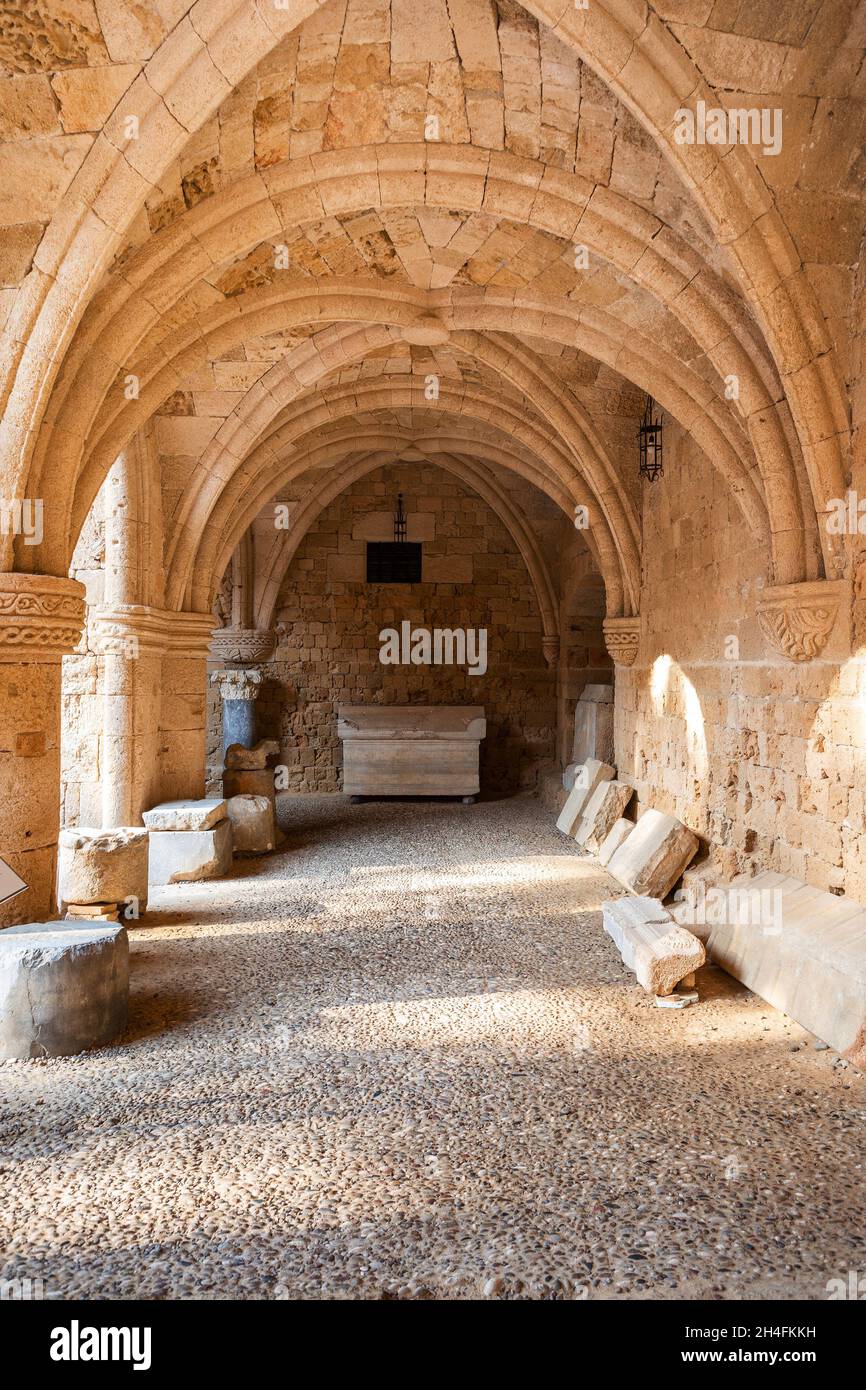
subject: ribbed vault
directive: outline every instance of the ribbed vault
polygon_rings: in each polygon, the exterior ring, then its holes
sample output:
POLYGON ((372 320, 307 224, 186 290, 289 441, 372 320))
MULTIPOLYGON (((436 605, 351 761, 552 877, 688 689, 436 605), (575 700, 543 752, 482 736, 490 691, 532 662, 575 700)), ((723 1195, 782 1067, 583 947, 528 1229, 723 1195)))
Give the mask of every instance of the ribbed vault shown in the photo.
MULTIPOLYGON (((755 532, 768 536, 772 578, 780 583, 835 573, 840 562, 819 519, 843 488, 848 421, 838 364, 819 293, 782 211, 778 173, 749 148, 678 145, 673 135, 677 108, 715 100, 737 75, 723 72, 700 26, 640 3, 595 0, 586 10, 555 0, 525 6, 431 5, 421 14, 396 5, 374 21, 350 6, 199 1, 171 30, 141 41, 104 124, 69 150, 79 167, 54 204, 6 322, 0 464, 9 496, 53 496, 44 546, 14 553, 7 536, 3 563, 64 575, 84 516, 113 458, 170 396, 250 336, 272 333, 289 318, 298 332, 351 323, 401 331, 428 315, 541 408, 614 535, 624 576, 634 572, 639 546, 617 465, 533 341, 566 343, 613 367, 628 385, 651 391, 720 467, 755 532), (265 119, 290 70, 294 105, 286 143, 265 119), (567 263, 579 243, 602 267, 581 282, 567 263), (279 280, 269 272, 270 248, 285 243, 293 270, 279 280), (373 299, 360 282, 372 273, 385 281, 373 299), (440 125, 434 138, 421 139, 431 108, 440 125), (123 125, 131 109, 139 121, 134 140, 123 125), (137 400, 124 399, 131 376, 141 383, 137 400)), ((212 489, 260 439, 230 425, 231 453, 201 457, 192 498, 182 500, 168 544, 183 551, 188 516, 205 523, 218 499, 212 489)), ((779 53, 828 53, 852 40, 824 14, 806 35, 766 28, 779 53)), ((821 62, 764 67, 765 84, 821 85, 821 62)), ((820 147, 808 173, 820 179, 820 147)))

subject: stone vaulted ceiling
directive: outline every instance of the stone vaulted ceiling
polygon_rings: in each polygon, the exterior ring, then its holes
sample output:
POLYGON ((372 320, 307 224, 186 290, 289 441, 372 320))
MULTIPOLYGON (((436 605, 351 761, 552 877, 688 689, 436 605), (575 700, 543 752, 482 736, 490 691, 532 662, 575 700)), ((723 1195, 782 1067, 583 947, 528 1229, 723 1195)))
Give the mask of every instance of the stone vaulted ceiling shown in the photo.
POLYGON ((161 467, 168 601, 179 607, 208 607, 233 546, 268 498, 366 451, 398 456, 414 442, 521 476, 567 516, 584 503, 592 519, 588 543, 607 585, 609 613, 634 612, 639 590, 640 508, 633 440, 647 391, 691 435, 725 479, 750 530, 766 544, 770 578, 783 583, 839 573, 845 565, 817 521, 850 469, 852 415, 846 393, 860 355, 857 266, 862 238, 866 7, 851 0, 806 0, 794 6, 697 0, 593 4, 588 11, 508 0, 285 0, 120 3, 80 0, 60 8, 36 1, 8 7, 0 35, 0 182, 6 411, 0 445, 8 492, 49 497, 44 543, 25 552, 7 543, 5 563, 63 575, 92 502, 111 462, 144 430, 161 467), (786 134, 777 157, 738 147, 680 147, 673 138, 674 111, 696 100, 780 109, 786 134))

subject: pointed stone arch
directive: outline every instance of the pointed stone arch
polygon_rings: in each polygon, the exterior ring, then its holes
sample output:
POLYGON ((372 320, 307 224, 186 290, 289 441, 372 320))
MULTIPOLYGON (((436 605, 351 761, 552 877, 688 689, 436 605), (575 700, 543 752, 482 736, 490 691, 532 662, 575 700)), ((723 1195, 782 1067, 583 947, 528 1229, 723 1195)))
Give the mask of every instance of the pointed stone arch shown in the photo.
MULTIPOLYGON (((520 552, 530 576, 541 616, 543 636, 547 643, 558 642, 557 598, 547 565, 539 542, 489 468, 477 462, 471 462, 456 455, 430 453, 429 461, 466 484, 486 502, 500 519, 520 552)), ((256 597, 255 626, 265 631, 272 627, 279 590, 299 546, 310 528, 329 504, 356 481, 381 467, 384 462, 394 461, 377 453, 337 466, 305 495, 290 528, 279 533, 279 539, 269 553, 256 597)))

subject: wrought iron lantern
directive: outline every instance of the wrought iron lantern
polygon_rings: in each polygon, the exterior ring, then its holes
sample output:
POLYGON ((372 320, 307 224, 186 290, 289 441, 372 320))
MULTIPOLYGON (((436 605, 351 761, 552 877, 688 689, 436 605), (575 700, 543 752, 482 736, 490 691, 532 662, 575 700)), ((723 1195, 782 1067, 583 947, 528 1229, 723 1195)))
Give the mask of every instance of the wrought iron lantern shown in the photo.
POLYGON ((406 538, 406 529, 407 521, 403 506, 403 498, 401 492, 397 497, 394 515, 394 542, 405 542, 406 538))
POLYGON ((653 483, 663 472, 663 429, 661 415, 651 397, 647 395, 644 414, 638 430, 639 448, 639 473, 653 483))

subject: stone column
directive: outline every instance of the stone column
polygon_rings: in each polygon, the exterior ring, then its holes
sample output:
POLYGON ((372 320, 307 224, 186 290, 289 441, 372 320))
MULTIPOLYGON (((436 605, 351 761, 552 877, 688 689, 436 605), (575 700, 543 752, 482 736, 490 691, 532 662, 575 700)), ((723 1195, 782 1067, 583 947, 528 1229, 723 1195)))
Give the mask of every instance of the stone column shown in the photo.
POLYGON ((223 755, 230 745, 240 743, 246 748, 252 748, 256 742, 255 704, 263 678, 261 672, 255 669, 237 669, 213 672, 211 682, 218 686, 222 702, 223 755))
POLYGON ((61 659, 79 643, 85 616, 84 586, 74 580, 52 576, 0 573, 0 855, 27 884, 27 889, 0 905, 0 925, 52 919, 60 806, 61 659))

